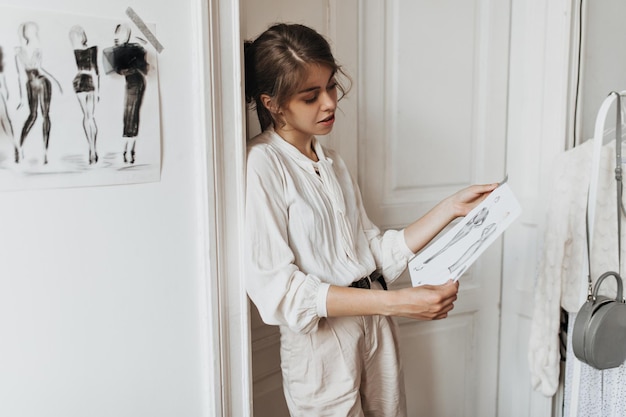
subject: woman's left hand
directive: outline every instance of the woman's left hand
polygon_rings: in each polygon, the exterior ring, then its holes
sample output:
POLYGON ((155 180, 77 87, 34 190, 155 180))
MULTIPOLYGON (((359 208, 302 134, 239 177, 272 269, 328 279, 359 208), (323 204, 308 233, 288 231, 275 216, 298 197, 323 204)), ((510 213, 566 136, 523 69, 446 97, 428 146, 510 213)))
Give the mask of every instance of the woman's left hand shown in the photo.
POLYGON ((493 184, 473 185, 460 190, 453 194, 443 200, 423 216, 405 228, 404 235, 407 246, 414 254, 420 250, 446 226, 453 220, 466 215, 489 195, 499 184, 495 183, 493 184))
POLYGON ((491 184, 473 185, 460 190, 448 198, 452 208, 453 216, 456 217, 461 217, 466 215, 489 195, 494 189, 498 187, 498 183, 493 183, 491 184))

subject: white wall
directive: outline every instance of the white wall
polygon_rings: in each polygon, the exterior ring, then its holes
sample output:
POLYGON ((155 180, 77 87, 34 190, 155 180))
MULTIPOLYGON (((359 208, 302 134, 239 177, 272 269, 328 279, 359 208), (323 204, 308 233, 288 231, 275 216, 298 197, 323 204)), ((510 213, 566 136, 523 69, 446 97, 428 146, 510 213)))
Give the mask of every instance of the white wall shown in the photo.
MULTIPOLYGON (((626 39, 626 26, 623 21, 626 16, 626 2, 619 0, 605 0, 601 1, 587 0, 577 0, 583 2, 583 50, 581 64, 582 68, 579 93, 579 121, 580 131, 577 144, 592 137, 597 113, 602 102, 611 91, 620 91, 626 89, 626 53, 624 47, 624 39, 626 39)), ((606 126, 610 126, 613 122, 609 120, 606 126)))
POLYGON ((205 263, 201 235, 203 214, 201 201, 203 145, 198 107, 196 51, 196 1, 158 2, 151 1, 3 0, 3 4, 104 17, 124 19, 126 7, 131 6, 147 22, 157 23, 156 35, 165 48, 158 58, 160 80, 162 144, 162 177, 159 183, 107 187, 24 191, 0 193, 0 415, 13 417, 132 416, 202 416, 211 407, 206 392, 211 385, 207 373, 212 358, 206 357, 206 310, 203 277, 205 263))

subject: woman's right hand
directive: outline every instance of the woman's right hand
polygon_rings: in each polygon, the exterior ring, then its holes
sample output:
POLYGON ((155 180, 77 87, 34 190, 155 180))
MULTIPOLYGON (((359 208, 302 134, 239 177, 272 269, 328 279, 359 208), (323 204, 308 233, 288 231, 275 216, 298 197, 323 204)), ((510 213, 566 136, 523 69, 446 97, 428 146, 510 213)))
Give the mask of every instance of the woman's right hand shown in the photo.
POLYGON ((458 281, 455 282, 449 281, 445 284, 441 285, 427 285, 402 289, 388 292, 389 299, 390 303, 387 307, 389 315, 421 320, 435 320, 445 318, 454 307, 455 300, 456 302, 459 285, 458 281))
POLYGON ((444 285, 427 285, 387 291, 374 289, 367 290, 357 288, 336 286, 330 285, 326 300, 327 314, 332 317, 343 316, 368 315, 374 314, 403 317, 420 320, 433 320, 445 318, 454 307, 453 303, 457 298, 459 283, 449 281, 444 285))

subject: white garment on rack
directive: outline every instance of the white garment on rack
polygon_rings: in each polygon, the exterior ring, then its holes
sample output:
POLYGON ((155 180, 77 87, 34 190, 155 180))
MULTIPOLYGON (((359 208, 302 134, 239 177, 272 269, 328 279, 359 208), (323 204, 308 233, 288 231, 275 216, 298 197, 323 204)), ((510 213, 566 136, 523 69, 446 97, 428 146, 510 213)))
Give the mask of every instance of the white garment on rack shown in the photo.
MULTIPOLYGON (((551 177, 551 195, 548 202, 544 246, 535 287, 533 315, 531 326, 529 348, 529 363, 533 388, 548 396, 554 395, 558 387, 560 358, 559 343, 560 307, 572 314, 580 309, 580 294, 583 260, 587 257, 585 223, 587 196, 590 178, 593 141, 589 140, 581 145, 562 154, 556 159, 551 177)), ((591 273, 594 283, 600 274, 609 270, 618 271, 617 239, 616 184, 614 176, 615 156, 614 141, 602 148, 600 171, 598 183, 596 213, 591 261, 591 273)), ((616 286, 612 280, 602 285, 600 294, 615 297, 616 286)), ((587 384, 586 380, 581 382, 581 391, 600 389, 587 384)), ((626 396, 626 384, 621 389, 621 397, 626 396)), ((626 256, 623 244, 622 259, 626 256)), ((624 372, 623 365, 618 372, 624 372)))

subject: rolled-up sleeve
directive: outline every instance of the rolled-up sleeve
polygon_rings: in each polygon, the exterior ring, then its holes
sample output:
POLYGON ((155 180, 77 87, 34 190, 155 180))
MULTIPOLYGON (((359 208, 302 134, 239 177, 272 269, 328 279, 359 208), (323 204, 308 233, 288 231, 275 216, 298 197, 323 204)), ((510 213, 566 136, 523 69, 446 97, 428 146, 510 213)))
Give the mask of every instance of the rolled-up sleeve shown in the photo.
POLYGON ((248 294, 257 307, 264 322, 268 324, 287 326, 295 332, 306 333, 316 329, 320 317, 326 316, 326 297, 329 285, 321 282, 319 278, 302 272, 295 264, 295 257, 288 240, 288 209, 284 191, 284 179, 282 171, 278 165, 272 163, 272 159, 261 153, 250 152, 248 156, 246 194, 246 249, 245 258, 246 286, 248 294))
POLYGON ((390 283, 394 281, 403 273, 407 266, 410 259, 415 255, 407 245, 404 236, 404 229, 398 230, 390 229, 383 232, 370 220, 364 208, 362 201, 360 192, 357 184, 355 182, 354 186, 357 199, 358 208, 360 212, 361 224, 369 244, 370 249, 377 265, 386 281, 390 283))

